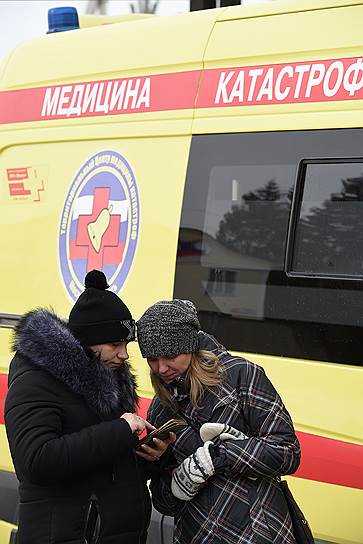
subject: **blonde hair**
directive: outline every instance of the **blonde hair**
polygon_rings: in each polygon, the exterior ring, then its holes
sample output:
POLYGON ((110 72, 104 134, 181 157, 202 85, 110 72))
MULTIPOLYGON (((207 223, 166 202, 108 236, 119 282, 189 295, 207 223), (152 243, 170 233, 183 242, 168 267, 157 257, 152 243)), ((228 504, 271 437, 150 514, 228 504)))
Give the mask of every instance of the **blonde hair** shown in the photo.
MULTIPOLYGON (((213 352, 202 350, 191 354, 191 361, 186 373, 186 384, 192 404, 196 408, 201 408, 200 403, 202 399, 205 388, 216 387, 222 384, 223 378, 223 370, 220 362, 217 356, 213 352)), ((171 394, 160 376, 151 371, 151 380, 156 396, 160 399, 161 403, 175 409, 175 406, 171 399, 171 394)))

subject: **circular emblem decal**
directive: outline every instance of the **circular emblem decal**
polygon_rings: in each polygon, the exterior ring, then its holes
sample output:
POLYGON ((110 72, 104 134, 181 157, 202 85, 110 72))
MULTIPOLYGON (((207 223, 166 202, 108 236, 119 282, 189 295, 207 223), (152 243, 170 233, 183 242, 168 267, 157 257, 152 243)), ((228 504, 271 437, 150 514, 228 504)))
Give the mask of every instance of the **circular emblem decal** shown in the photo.
POLYGON ((137 244, 139 227, 139 201, 137 187, 133 171, 125 158, 115 151, 105 151, 92 156, 78 171, 68 192, 61 217, 59 241, 60 268, 65 285, 72 300, 76 300, 84 288, 84 279, 87 272, 93 269, 103 270, 112 291, 119 292, 126 279, 132 264, 137 244))

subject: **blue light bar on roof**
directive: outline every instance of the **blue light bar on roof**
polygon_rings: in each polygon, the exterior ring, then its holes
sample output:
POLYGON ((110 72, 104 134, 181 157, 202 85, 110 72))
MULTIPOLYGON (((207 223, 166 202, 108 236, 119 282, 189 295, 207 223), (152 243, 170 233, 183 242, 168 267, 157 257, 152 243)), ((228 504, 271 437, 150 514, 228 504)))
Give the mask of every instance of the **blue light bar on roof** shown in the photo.
POLYGON ((56 8, 48 9, 48 33, 62 32, 79 28, 79 21, 78 16, 77 9, 73 7, 60 7, 56 8))

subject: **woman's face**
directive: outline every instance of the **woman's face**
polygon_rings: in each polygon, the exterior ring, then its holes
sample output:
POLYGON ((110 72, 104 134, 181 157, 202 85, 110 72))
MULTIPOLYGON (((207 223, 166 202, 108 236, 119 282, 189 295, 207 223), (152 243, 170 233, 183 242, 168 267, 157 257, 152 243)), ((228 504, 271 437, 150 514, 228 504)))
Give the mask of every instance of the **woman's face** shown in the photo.
POLYGON ((189 366, 191 361, 191 353, 187 354, 181 354, 171 358, 164 357, 154 358, 148 358, 147 360, 150 367, 153 373, 157 375, 167 384, 171 383, 173 381, 181 375, 185 373, 189 366))
POLYGON ((89 346, 89 347, 95 354, 99 356, 103 364, 107 367, 114 370, 119 368, 128 358, 127 346, 127 342, 115 342, 113 343, 102 344, 89 346))

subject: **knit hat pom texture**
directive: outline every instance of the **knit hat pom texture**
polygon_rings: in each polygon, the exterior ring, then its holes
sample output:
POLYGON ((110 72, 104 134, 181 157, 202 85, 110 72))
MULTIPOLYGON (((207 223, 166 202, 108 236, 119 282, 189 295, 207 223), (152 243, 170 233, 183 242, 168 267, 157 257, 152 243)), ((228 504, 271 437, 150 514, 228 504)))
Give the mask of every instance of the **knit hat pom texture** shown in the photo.
POLYGON ((107 279, 105 275, 102 271, 97 270, 93 270, 89 272, 88 272, 85 278, 85 288, 89 288, 91 287, 102 290, 106 290, 109 286, 107 282, 107 279))

